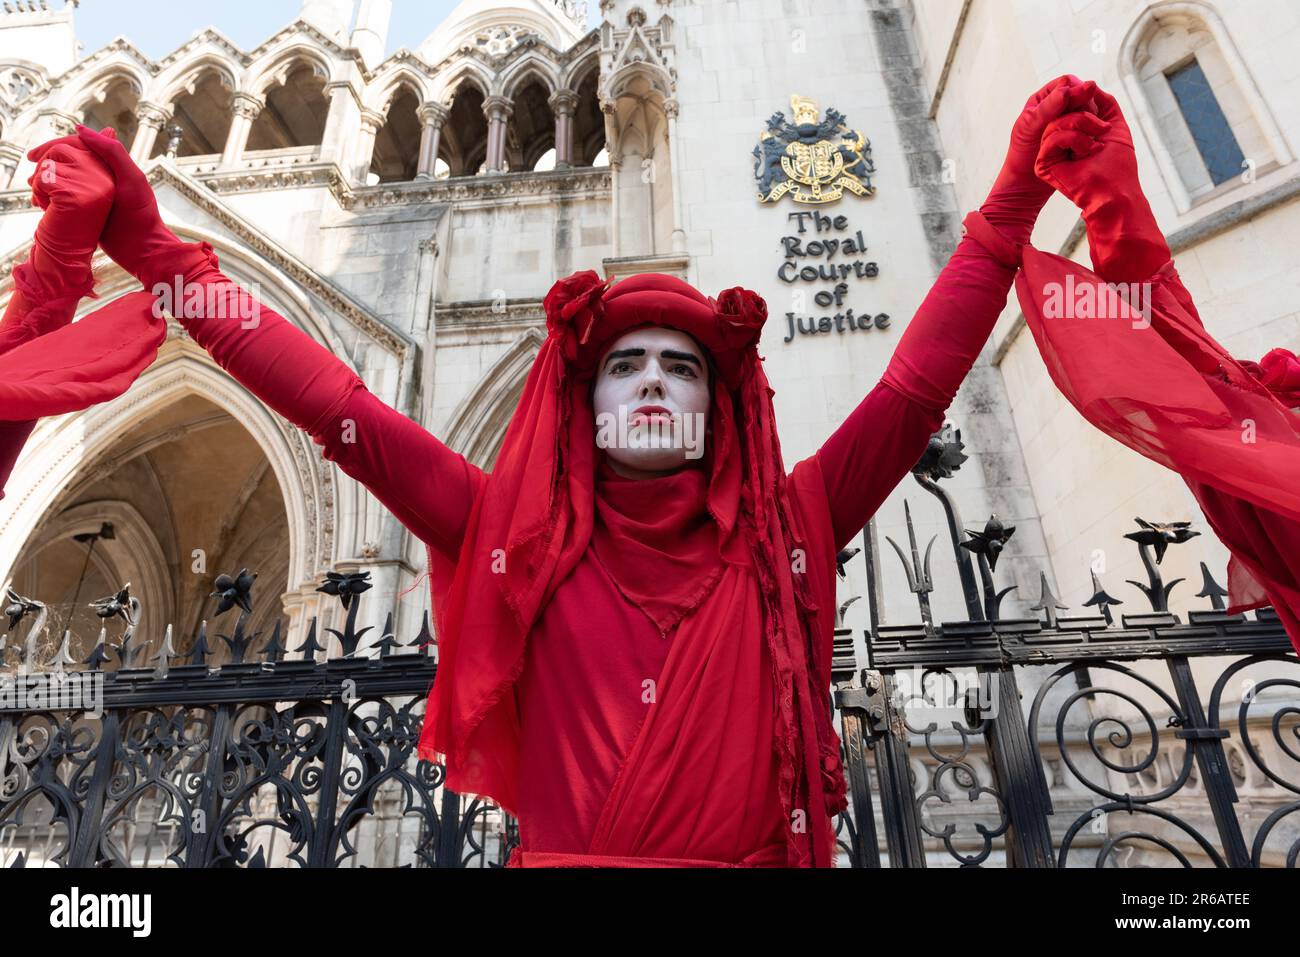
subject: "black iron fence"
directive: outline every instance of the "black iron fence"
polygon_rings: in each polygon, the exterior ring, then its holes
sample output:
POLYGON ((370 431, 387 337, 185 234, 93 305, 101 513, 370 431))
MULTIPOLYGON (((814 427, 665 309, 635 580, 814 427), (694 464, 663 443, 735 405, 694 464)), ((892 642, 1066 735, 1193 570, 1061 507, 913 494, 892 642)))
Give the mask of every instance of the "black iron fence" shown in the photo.
MULTIPOLYGON (((992 518, 981 531, 967 531, 942 483, 963 459, 958 433, 939 432, 914 475, 945 513, 966 619, 937 623, 932 608, 931 542, 920 549, 908 507, 906 548, 887 538, 920 611, 917 624, 883 625, 878 590, 885 569, 869 528, 860 559, 846 551, 839 560, 867 562, 869 621, 860 662, 852 629, 837 631, 834 688, 851 799, 838 824, 842 862, 853 866, 1294 866, 1300 850, 1300 665, 1272 610, 1228 616, 1222 590, 1202 565, 1204 607, 1182 620, 1167 609, 1174 583, 1161 579, 1162 555, 1194 534, 1184 523, 1145 523, 1128 536, 1140 552, 1149 580, 1133 583, 1151 609, 1121 614, 1096 574, 1088 613, 1071 617, 1043 580, 1032 618, 1000 618, 1005 589, 995 586, 997 559, 1015 531, 992 518)), ((93 604, 122 634, 110 643, 106 629, 85 661, 75 660, 65 631, 56 651, 40 651, 47 608, 10 591, 8 635, 0 643, 0 866, 342 867, 359 866, 480 867, 504 865, 519 836, 515 822, 489 803, 460 797, 443 786, 443 767, 415 758, 427 689, 436 668, 428 618, 414 639, 399 642, 389 619, 378 635, 356 625, 366 574, 330 575, 320 589, 339 598, 347 615, 326 660, 314 623, 301 647, 285 649, 278 624, 269 636, 248 634, 252 574, 216 579, 217 616, 241 609, 230 634, 217 646, 202 625, 185 652, 176 653, 170 629, 154 643, 134 633, 140 604, 125 590, 93 604)))
MULTIPOLYGON (((1294 867, 1300 848, 1300 662, 1271 607, 1250 616, 1225 613, 1224 590, 1201 563, 1203 610, 1190 611, 1185 622, 1169 611, 1169 597, 1181 579, 1165 582, 1159 565, 1166 552, 1196 535, 1186 522, 1158 523, 1141 520, 1127 537, 1138 550, 1148 580, 1131 582, 1147 608, 1116 616, 1111 609, 1122 604, 1092 571, 1093 594, 1076 617, 1053 594, 1043 574, 1032 618, 1001 618, 1000 605, 1008 591, 993 581, 998 557, 1014 531, 992 517, 982 530, 964 530, 956 505, 941 484, 964 460, 959 433, 944 427, 913 473, 918 484, 937 498, 945 514, 967 614, 965 620, 935 624, 931 610, 931 540, 922 555, 907 508, 908 549, 888 539, 919 606, 919 624, 882 625, 874 586, 868 594, 871 624, 866 636, 867 668, 859 670, 849 630, 838 633, 835 690, 852 802, 840 823, 841 849, 854 866, 1167 866, 1294 867)), ((863 536, 871 584, 880 561, 870 528, 863 536)))

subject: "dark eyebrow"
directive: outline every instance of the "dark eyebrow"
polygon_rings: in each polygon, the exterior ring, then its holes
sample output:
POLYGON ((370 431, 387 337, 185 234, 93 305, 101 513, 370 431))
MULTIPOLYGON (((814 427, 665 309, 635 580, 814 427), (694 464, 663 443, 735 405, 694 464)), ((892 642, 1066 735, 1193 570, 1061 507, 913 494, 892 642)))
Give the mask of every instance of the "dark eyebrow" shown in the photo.
POLYGON ((611 361, 615 359, 630 357, 645 356, 645 349, 641 348, 628 348, 626 349, 612 351, 606 358, 606 366, 611 361))
POLYGON ((661 354, 664 358, 684 360, 694 363, 698 367, 702 367, 699 358, 693 354, 673 350, 665 349, 661 354))
MULTIPOLYGON (((684 360, 693 363, 698 367, 703 368, 700 360, 695 354, 666 349, 661 352, 661 356, 668 359, 684 360)), ((645 356, 646 352, 645 348, 629 348, 625 349, 612 351, 606 358, 606 365, 614 359, 645 356)))

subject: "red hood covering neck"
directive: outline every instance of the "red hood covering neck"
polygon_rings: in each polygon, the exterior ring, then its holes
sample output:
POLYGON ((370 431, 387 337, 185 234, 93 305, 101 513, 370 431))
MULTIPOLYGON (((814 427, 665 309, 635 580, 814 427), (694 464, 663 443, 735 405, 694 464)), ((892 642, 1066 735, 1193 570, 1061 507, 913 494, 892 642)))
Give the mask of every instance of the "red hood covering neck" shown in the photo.
POLYGON ((726 561, 743 564, 747 553, 738 535, 723 540, 707 506, 708 473, 692 464, 670 475, 642 480, 620 477, 603 459, 598 467, 595 494, 596 518, 591 539, 594 553, 624 598, 643 611, 665 638, 679 621, 696 608, 718 581, 726 561))

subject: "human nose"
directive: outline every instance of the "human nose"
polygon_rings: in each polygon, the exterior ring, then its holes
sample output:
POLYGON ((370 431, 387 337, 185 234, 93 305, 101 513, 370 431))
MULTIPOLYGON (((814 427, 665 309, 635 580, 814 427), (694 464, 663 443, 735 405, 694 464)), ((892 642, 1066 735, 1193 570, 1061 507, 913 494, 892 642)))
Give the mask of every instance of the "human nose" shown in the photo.
POLYGON ((640 398, 647 398, 651 396, 664 397, 665 393, 664 382, 658 361, 651 360, 647 365, 640 382, 638 394, 640 398))

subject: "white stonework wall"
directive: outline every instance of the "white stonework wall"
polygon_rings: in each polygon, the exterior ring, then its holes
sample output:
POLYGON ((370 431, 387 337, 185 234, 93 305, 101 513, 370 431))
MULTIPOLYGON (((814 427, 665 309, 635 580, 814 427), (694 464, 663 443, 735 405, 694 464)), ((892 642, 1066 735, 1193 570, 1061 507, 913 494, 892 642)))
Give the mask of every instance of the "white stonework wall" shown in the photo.
MULTIPOLYGON (((1162 143, 1140 119, 1140 109, 1120 76, 1124 39, 1147 11, 1165 6, 1133 0, 1014 0, 987 4, 975 0, 959 35, 954 33, 956 18, 917 12, 918 36, 930 62, 951 57, 947 83, 933 110, 944 142, 955 161, 956 189, 964 207, 976 203, 1000 164, 1005 148, 1005 127, 1032 90, 1064 72, 1094 80, 1117 98, 1133 131, 1143 188, 1173 250, 1175 263, 1209 332, 1238 358, 1258 360, 1270 347, 1300 348, 1300 204, 1296 203, 1300 164, 1292 162, 1261 169, 1254 183, 1231 181, 1190 209, 1180 210, 1178 185, 1158 158, 1162 143)), ((1040 510, 1051 562, 1060 578, 1060 596, 1074 614, 1091 594, 1090 567, 1102 549, 1106 590, 1125 601, 1115 613, 1145 611, 1147 602, 1126 580, 1147 581, 1137 550, 1121 536, 1136 529, 1133 519, 1189 521, 1201 536, 1168 550, 1161 567, 1165 582, 1185 578, 1171 593, 1171 609, 1180 615, 1209 603, 1199 597, 1202 560, 1224 586, 1228 552, 1217 540, 1182 479, 1096 431, 1064 400, 1051 382, 1013 297, 994 334, 998 363, 1014 412, 1015 432, 1040 510)), ((1216 20, 1229 36, 1263 104, 1287 145, 1300 144, 1300 56, 1300 7, 1288 0, 1216 0, 1184 6, 1216 20)), ((1090 266, 1086 241, 1071 242, 1079 212, 1061 197, 1053 197, 1039 222, 1033 244, 1090 266)), ((1203 658, 1192 664, 1198 683, 1210 687, 1222 662, 1203 658)), ((1158 680, 1168 677, 1162 664, 1137 663, 1136 669, 1158 680)), ((958 5, 960 0, 918 0, 916 9, 958 5)), ((1230 686, 1225 702, 1241 693, 1230 686)), ((1139 693, 1149 707, 1161 703, 1139 693)))
MULTIPOLYGON (((813 453, 878 381, 903 330, 930 287, 955 240, 962 214, 983 199, 963 195, 961 204, 916 171, 928 158, 923 151, 924 116, 899 118, 882 71, 912 64, 893 37, 883 66, 870 11, 894 6, 853 0, 759 0, 743 3, 677 4, 673 8, 680 30, 677 51, 681 172, 685 228, 693 261, 693 281, 710 296, 739 283, 766 297, 771 315, 761 348, 776 396, 779 429, 787 467, 813 453), (889 329, 784 339, 792 288, 775 276, 783 258, 779 238, 795 231, 786 214, 815 207, 791 203, 759 204, 750 154, 769 116, 778 109, 791 119, 789 96, 796 93, 839 111, 872 142, 874 197, 848 196, 821 209, 826 215, 848 215, 851 232, 861 228, 869 246, 865 258, 879 263, 879 278, 851 280, 847 304, 858 314, 886 312, 892 317, 889 329)), ((981 527, 992 511, 1019 529, 996 572, 999 585, 1020 584, 1019 595, 1035 601, 1044 551, 1035 507, 1012 435, 1012 414, 996 377, 988 378, 988 352, 950 410, 950 421, 962 431, 970 459, 946 486, 955 492, 966 527, 981 527)), ((907 476, 876 515, 884 566, 883 620, 899 623, 918 620, 918 608, 885 535, 908 549, 902 500, 910 501, 920 549, 937 533, 933 563, 936 621, 966 618, 945 520, 938 502, 907 476)), ((866 595, 865 573, 859 559, 841 593, 866 595)), ((804 315, 831 312, 812 305, 811 293, 831 284, 796 284, 808 290, 804 315)), ((866 623, 865 601, 849 613, 848 624, 866 623)), ((1003 606, 1007 614, 1018 614, 1015 592, 1003 606)), ((920 83, 900 95, 927 97, 920 83)), ((1005 139, 1013 117, 995 121, 1005 139)))
MULTIPOLYGON (((1257 360, 1270 347, 1300 348, 1300 252, 1293 241, 1300 232, 1300 204, 1280 202, 1254 212, 1232 209, 1294 186, 1300 167, 1292 161, 1180 214, 1120 73, 1122 40, 1150 4, 1133 0, 1035 0, 1031 2, 973 3, 957 43, 936 119, 955 163, 957 191, 964 207, 976 204, 1005 154, 1005 119, 1015 116, 1030 91, 1064 72, 1095 80, 1118 99, 1134 133, 1144 191, 1174 250, 1174 260, 1209 332, 1237 357, 1257 360), (1224 230, 1202 239, 1207 227, 1224 230)), ((1152 520, 1190 520, 1203 535, 1168 552, 1162 567, 1165 578, 1187 577, 1171 596, 1175 612, 1206 605, 1194 596, 1201 583, 1198 563, 1203 560, 1224 584, 1227 552, 1217 541, 1180 478, 1095 431, 1062 399, 1050 381, 1013 298, 994 335, 1017 429, 1064 601, 1076 607, 1091 594, 1088 570, 1095 549, 1106 550, 1105 577, 1112 593, 1128 601, 1142 598, 1123 581, 1145 578, 1136 549, 1122 539, 1137 515, 1152 520)), ((1200 8, 1218 13, 1285 140, 1300 143, 1300 57, 1300 8, 1287 0, 1217 0, 1200 8)), ((929 61, 940 61, 954 45, 953 18, 936 18, 929 8, 960 6, 958 0, 919 0, 916 22, 929 61)), ((1079 216, 1073 205, 1056 196, 1046 209, 1033 238, 1038 248, 1060 252, 1079 216)), ((1089 265, 1086 240, 1066 253, 1089 265)))

